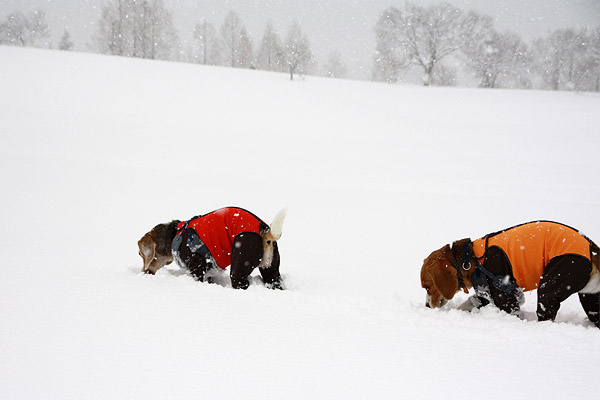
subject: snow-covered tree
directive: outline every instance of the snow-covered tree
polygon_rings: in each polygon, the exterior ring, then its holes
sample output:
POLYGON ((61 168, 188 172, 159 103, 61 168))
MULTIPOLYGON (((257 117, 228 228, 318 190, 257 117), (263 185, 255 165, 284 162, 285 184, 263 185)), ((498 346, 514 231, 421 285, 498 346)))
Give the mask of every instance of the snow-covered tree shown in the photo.
POLYGON ((281 41, 271 22, 269 21, 266 26, 257 55, 257 68, 259 69, 271 71, 277 71, 282 72, 287 70, 287 65, 285 62, 285 56, 281 41))
POLYGON ((59 48, 60 50, 69 51, 73 49, 73 43, 71 39, 71 37, 67 29, 65 29, 65 30, 59 44, 59 48))
POLYGON ((294 21, 290 27, 286 38, 284 48, 286 60, 291 80, 293 80, 294 74, 299 74, 301 75, 307 73, 313 61, 313 55, 311 50, 309 41, 303 33, 298 21, 294 21))
POLYGON ((376 46, 374 79, 392 82, 397 82, 402 71, 410 67, 415 67, 421 69, 423 74, 423 85, 435 84, 436 69, 444 59, 460 50, 469 42, 471 37, 478 35, 485 27, 485 20, 475 13, 465 13, 454 6, 447 3, 426 7, 417 6, 407 3, 402 10, 392 7, 384 10, 377 23, 375 29, 377 42, 376 46))
POLYGON ((49 30, 44 11, 36 9, 28 15, 18 12, 12 13, 7 16, 6 21, 0 24, 0 44, 12 45, 13 46, 34 47, 41 46, 40 40, 45 39, 49 37, 49 30))
POLYGON ((347 68, 342 58, 340 53, 336 51, 329 53, 328 60, 326 66, 326 76, 331 77, 337 78, 341 78, 345 77, 347 72, 347 68))

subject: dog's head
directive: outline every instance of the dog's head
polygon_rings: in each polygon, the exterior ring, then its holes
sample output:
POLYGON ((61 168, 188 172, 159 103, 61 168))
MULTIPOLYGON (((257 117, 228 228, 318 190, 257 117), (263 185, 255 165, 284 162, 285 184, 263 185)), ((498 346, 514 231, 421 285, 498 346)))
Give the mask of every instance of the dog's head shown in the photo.
POLYGON ((456 269, 452 264, 452 252, 450 246, 447 245, 442 248, 431 253, 424 261, 421 271, 421 283, 423 288, 427 290, 426 302, 426 306, 432 308, 441 307, 457 293, 460 289, 456 269))
POLYGON ((152 230, 144 235, 138 242, 139 254, 143 259, 144 263, 142 272, 154 275, 160 268, 171 263, 173 259, 172 255, 171 244, 177 232, 177 225, 181 222, 178 220, 174 220, 169 223, 159 224, 155 226, 152 230))

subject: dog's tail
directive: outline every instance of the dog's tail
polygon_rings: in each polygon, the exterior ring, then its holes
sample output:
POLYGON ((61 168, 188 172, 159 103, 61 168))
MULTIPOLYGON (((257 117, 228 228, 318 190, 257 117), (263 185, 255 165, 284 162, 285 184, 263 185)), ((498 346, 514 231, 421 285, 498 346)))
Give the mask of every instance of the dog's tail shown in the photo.
POLYGON ((285 218, 287 214, 287 210, 288 209, 284 208, 277 213, 268 229, 261 233, 261 235, 263 242, 263 256, 261 261, 258 267, 270 267, 272 263, 274 252, 274 246, 275 242, 281 238, 282 234, 282 229, 285 218))
POLYGON ((277 213, 272 222, 270 225, 270 230, 274 240, 276 241, 280 239, 282 234, 282 229, 287 213, 287 208, 283 208, 277 213))

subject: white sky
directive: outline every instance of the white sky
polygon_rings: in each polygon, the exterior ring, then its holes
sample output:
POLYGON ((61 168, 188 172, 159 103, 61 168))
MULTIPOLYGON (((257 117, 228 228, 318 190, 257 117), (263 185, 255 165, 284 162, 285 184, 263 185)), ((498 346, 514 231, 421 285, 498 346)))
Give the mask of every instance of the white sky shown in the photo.
MULTIPOLYGON (((389 6, 403 6, 404 0, 232 0, 164 0, 166 7, 172 11, 175 25, 185 49, 185 43, 191 39, 194 24, 203 18, 214 23, 218 27, 229 9, 238 12, 256 44, 260 39, 266 23, 270 18, 283 37, 292 20, 297 19, 307 35, 319 63, 324 63, 329 52, 336 50, 340 52, 349 69, 349 78, 369 78, 371 69, 375 42, 373 29, 381 12, 389 6)), ((514 31, 527 40, 542 36, 550 30, 571 27, 578 28, 600 26, 600 0, 445 0, 465 10, 474 10, 494 17, 497 29, 514 31)), ((100 13, 100 8, 109 0, 0 0, 0 20, 4 20, 7 14, 16 11, 29 12, 36 7, 46 11, 52 37, 53 47, 56 47, 64 30, 67 26, 77 51, 86 51, 100 13)), ((414 4, 427 5, 441 2, 437 0, 412 0, 414 4)))

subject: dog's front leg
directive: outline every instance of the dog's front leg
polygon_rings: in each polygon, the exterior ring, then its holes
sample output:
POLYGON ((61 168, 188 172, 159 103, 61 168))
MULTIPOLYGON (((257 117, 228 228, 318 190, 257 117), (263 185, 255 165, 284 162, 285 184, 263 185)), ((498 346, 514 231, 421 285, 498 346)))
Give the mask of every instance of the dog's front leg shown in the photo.
POLYGON ((187 243, 184 241, 179 250, 179 258, 184 265, 190 272, 195 279, 199 281, 203 282, 207 267, 207 263, 205 258, 199 254, 192 252, 190 248, 184 244, 187 243))
POLYGON ((470 297, 460 305, 457 308, 458 310, 471 312, 474 308, 477 308, 477 305, 472 301, 473 297, 470 297))

